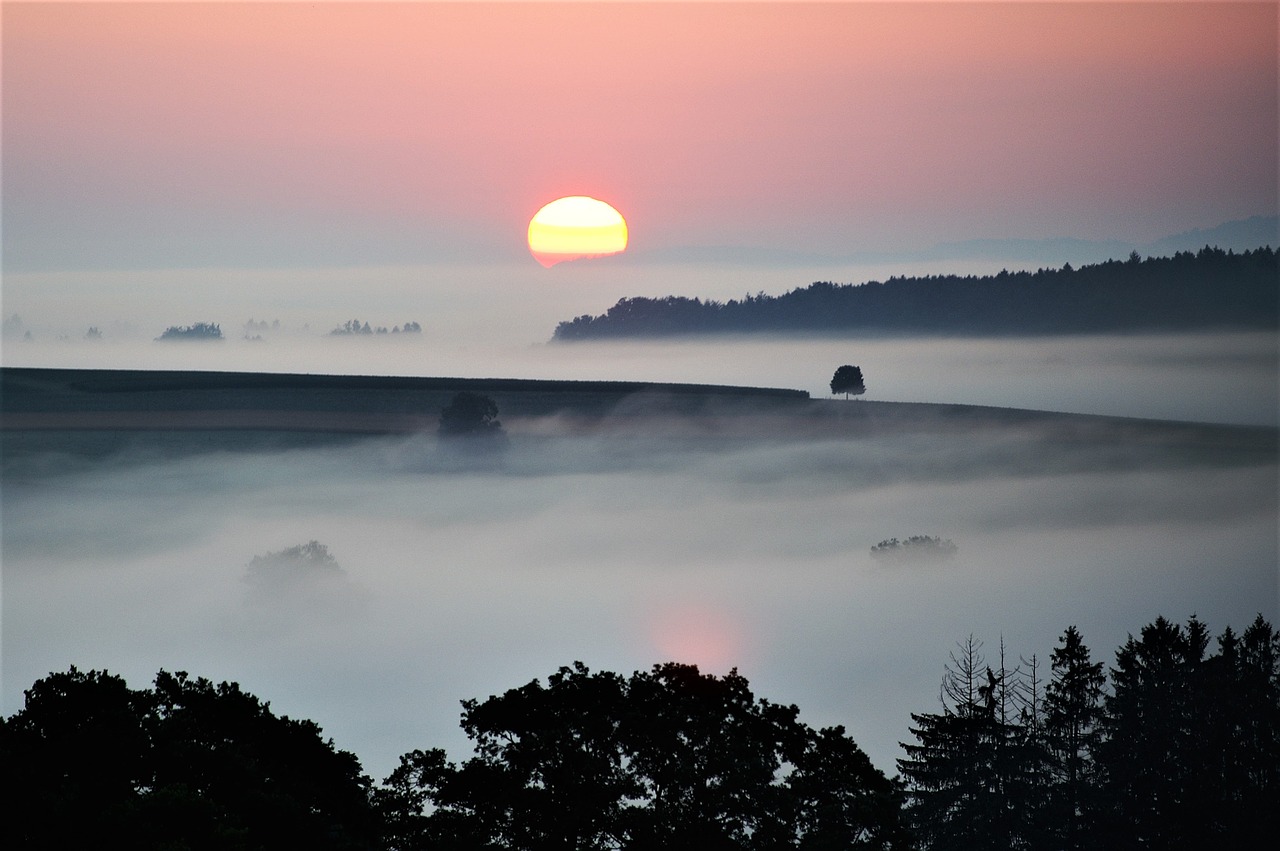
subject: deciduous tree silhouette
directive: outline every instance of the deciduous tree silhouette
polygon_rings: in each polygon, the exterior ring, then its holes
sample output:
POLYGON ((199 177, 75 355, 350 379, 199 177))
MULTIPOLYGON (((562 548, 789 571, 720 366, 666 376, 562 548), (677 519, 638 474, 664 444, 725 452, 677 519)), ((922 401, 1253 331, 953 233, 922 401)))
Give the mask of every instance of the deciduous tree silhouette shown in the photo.
POLYGON ((456 394, 450 404, 441 411, 438 431, 440 436, 448 438, 462 437, 473 438, 494 438, 502 435, 502 426, 497 417, 499 408, 489 396, 463 391, 456 394))
POLYGON ((463 847, 609 849, 625 848, 772 849, 833 847, 904 848, 896 789, 838 726, 815 731, 797 721, 798 709, 755 699, 745 679, 734 671, 722 678, 701 674, 696 667, 671 663, 624 678, 608 672, 592 673, 579 662, 550 676, 545 686, 537 681, 482 702, 464 701, 463 727, 475 743, 476 755, 460 765, 449 764, 440 750, 408 753, 378 796, 386 824, 394 826, 393 848, 463 847))
POLYGON ((349 850, 373 848, 379 831, 369 799, 369 784, 353 754, 336 750, 314 723, 274 716, 267 704, 231 685, 160 671, 153 690, 131 691, 122 679, 104 672, 71 670, 39 680, 26 694, 25 707, 0 725, 0 749, 6 817, 0 821, 0 843, 6 848, 88 848, 114 839, 132 848, 268 849, 294 847, 349 850))
POLYGON ((847 399, 850 394, 857 395, 863 395, 866 389, 861 369, 857 366, 843 365, 836 370, 830 383, 830 389, 833 394, 844 393, 847 399))

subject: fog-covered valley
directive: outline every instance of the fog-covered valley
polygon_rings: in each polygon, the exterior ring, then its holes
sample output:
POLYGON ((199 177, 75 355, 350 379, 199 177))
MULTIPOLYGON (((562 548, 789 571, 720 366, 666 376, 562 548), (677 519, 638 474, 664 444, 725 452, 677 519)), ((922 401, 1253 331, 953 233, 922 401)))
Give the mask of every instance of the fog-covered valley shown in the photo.
MULTIPOLYGON (((7 453, 3 505, 3 712, 20 709, 23 689, 51 670, 106 668, 141 686, 161 668, 239 682, 284 714, 312 718, 375 777, 385 776, 403 751, 437 745, 465 754, 457 701, 503 691, 579 659, 594 668, 628 672, 674 658, 719 674, 737 666, 761 697, 798 704, 811 725, 842 723, 882 769, 891 772, 912 711, 934 711, 943 666, 954 643, 973 633, 994 653, 1002 637, 1011 654, 1046 658, 1064 627, 1075 623, 1100 658, 1157 614, 1183 621, 1194 612, 1215 630, 1276 614, 1277 514, 1274 430, 1181 427, 1088 418, 955 417, 929 406, 906 406, 910 416, 827 433, 769 418, 753 429, 725 421, 607 419, 588 433, 569 433, 556 418, 509 422, 510 445, 497 465, 455 455, 430 432, 275 452, 156 455, 145 447, 92 463, 57 455, 7 453), (937 535, 958 545, 951 560, 887 564, 870 557, 878 541, 937 535), (336 563, 299 559, 274 578, 260 569, 315 540, 336 563)), ((818 402, 855 419, 877 409, 871 402, 818 402)))

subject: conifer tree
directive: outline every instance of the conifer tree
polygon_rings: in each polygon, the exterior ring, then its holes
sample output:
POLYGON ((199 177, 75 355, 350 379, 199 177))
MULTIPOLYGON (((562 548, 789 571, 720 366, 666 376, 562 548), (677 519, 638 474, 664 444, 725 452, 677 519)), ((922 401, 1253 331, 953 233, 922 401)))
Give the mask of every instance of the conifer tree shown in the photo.
POLYGON ((1106 681, 1103 662, 1092 662, 1089 649, 1073 624, 1061 636, 1059 645, 1051 654, 1051 679, 1045 693, 1045 718, 1046 740, 1052 756, 1054 772, 1048 819, 1058 840, 1066 850, 1086 847, 1088 833, 1085 818, 1094 777, 1092 753, 1098 742, 1104 709, 1103 700, 1106 681))

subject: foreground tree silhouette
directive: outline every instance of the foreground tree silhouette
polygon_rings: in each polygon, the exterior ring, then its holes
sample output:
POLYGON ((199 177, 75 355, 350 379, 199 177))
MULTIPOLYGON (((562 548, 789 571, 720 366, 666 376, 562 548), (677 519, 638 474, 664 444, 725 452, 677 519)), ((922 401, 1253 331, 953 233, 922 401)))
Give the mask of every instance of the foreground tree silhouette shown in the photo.
POLYGON ((838 726, 816 731, 797 721, 798 709, 755 699, 746 680, 734 671, 722 678, 701 674, 696 667, 671 663, 624 678, 609 672, 592 673, 580 662, 549 677, 484 701, 465 700, 462 725, 475 744, 476 755, 460 765, 449 764, 441 750, 408 753, 376 796, 392 848, 619 849, 695 848, 699 849, 906 848, 898 817, 900 803, 897 789, 838 726))
POLYGON ((866 389, 861 369, 857 366, 843 365, 836 370, 830 383, 830 389, 833 394, 844 393, 847 399, 850 394, 857 395, 863 395, 866 389))
POLYGON ((1046 690, 1044 703, 1045 723, 1054 771, 1054 780, 1047 804, 1049 827, 1062 849, 1085 848, 1091 835, 1086 816, 1096 806, 1092 794, 1097 780, 1093 754, 1099 744, 1104 713, 1103 701, 1106 679, 1103 662, 1092 662, 1089 649, 1073 624, 1065 630, 1058 646, 1051 654, 1052 679, 1046 690))
POLYGON ((1093 662, 1077 630, 1068 627, 1052 657, 1053 679, 1038 707, 1032 690, 1024 689, 1017 719, 1001 710, 1003 681, 1019 672, 985 668, 971 637, 952 658, 943 682, 943 713, 912 716, 915 743, 902 745, 908 755, 898 763, 906 786, 908 817, 922 851, 995 849, 1128 851, 1139 848, 1167 851, 1269 847, 1280 831, 1280 640, 1280 635, 1260 616, 1239 637, 1229 627, 1218 639, 1219 653, 1209 655, 1210 633, 1195 616, 1183 627, 1160 617, 1118 649, 1109 693, 1102 664, 1093 662))
POLYGON ((26 707, 0 724, 0 758, 6 815, 0 822, 0 845, 6 848, 87 848, 113 844, 142 849, 268 849, 298 847, 342 850, 375 848, 377 826, 369 798, 369 784, 353 754, 335 750, 313 722, 276 717, 265 704, 234 685, 160 672, 153 690, 131 691, 123 679, 104 672, 71 670, 39 680, 26 693, 26 707))

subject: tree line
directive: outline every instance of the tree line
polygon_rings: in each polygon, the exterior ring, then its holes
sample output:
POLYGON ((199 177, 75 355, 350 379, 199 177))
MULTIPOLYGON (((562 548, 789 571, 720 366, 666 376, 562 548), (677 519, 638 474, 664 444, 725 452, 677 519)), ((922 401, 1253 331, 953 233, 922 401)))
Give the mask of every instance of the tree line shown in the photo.
POLYGON ((971 637, 953 653, 942 684, 940 711, 911 715, 913 742, 901 745, 907 755, 897 762, 906 797, 905 815, 919 849, 1185 849, 1266 847, 1280 831, 1280 681, 1276 677, 1280 635, 1260 616, 1241 634, 1225 629, 1211 654, 1209 628, 1193 616, 1184 628, 1161 617, 1126 640, 1109 671, 1093 659, 1078 630, 1068 627, 1044 670, 1035 657, 1010 666, 1002 644, 997 660, 984 661, 980 644, 971 637))
POLYGON ((1126 261, 1112 260, 1097 264, 975 276, 940 275, 892 278, 855 285, 818 282, 775 297, 761 294, 723 301, 676 296, 623 298, 603 314, 581 316, 559 323, 554 332, 554 341, 683 335, 763 333, 832 334, 871 332, 1012 335, 1231 328, 1277 329, 1280 262, 1271 246, 1238 253, 1206 246, 1199 251, 1143 259, 1134 252, 1126 261))
POLYGON ((1187 849, 1263 847, 1280 826, 1280 634, 1260 616, 1240 636, 1227 627, 1211 654, 1208 628, 1194 617, 1183 628, 1160 617, 1117 650, 1110 674, 1069 626, 1044 670, 1035 657, 1010 665, 1003 650, 988 664, 973 637, 959 644, 945 667, 938 712, 913 714, 897 778, 885 777, 840 726, 815 729, 800 721, 798 708, 757 698, 742 675, 711 676, 690 665, 666 663, 627 677, 575 665, 488 699, 463 701, 462 723, 475 752, 457 764, 441 749, 413 750, 380 785, 363 774, 356 756, 336 748, 314 722, 283 717, 235 685, 161 671, 150 689, 131 690, 122 678, 99 671, 51 673, 27 690, 24 708, 0 722, 5 811, 0 836, 5 848, 83 848, 116 842, 142 849, 568 849, 922 849, 1187 849))

